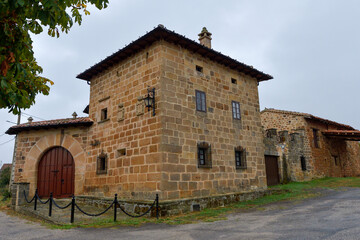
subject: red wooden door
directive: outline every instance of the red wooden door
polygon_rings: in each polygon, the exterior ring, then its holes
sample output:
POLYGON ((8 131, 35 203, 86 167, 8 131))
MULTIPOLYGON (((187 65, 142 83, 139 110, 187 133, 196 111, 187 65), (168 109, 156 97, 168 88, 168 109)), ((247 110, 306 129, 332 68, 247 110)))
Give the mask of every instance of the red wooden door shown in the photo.
POLYGON ((279 177, 278 158, 275 156, 267 156, 266 154, 265 159, 266 170, 267 184, 269 186, 276 185, 280 183, 279 177))
POLYGON ((72 156, 69 151, 64 148, 60 147, 55 147, 46 152, 41 159, 38 168, 38 184, 37 182, 38 193, 40 197, 49 197, 52 191, 54 197, 59 198, 70 197, 74 192, 74 181, 75 169, 74 162, 72 156))

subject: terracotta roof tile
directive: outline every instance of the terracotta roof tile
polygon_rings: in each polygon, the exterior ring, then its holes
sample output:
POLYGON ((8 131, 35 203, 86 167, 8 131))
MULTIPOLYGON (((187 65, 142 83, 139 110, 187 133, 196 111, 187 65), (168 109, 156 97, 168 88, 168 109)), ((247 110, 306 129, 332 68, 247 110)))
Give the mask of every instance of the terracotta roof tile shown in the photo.
POLYGON ((293 111, 281 110, 270 108, 266 108, 260 113, 266 112, 270 112, 283 114, 287 114, 299 116, 303 116, 305 118, 321 122, 328 124, 335 125, 340 127, 345 128, 349 130, 355 130, 354 128, 348 125, 343 124, 333 121, 315 116, 311 114, 298 112, 293 111))
POLYGON ((208 47, 201 45, 201 44, 175 32, 167 29, 164 26, 160 25, 151 31, 142 36, 125 47, 119 50, 93 66, 78 75, 77 78, 89 81, 99 73, 104 71, 115 64, 142 50, 158 40, 163 40, 174 43, 199 54, 213 61, 251 76, 255 78, 259 81, 263 81, 272 79, 272 76, 258 70, 253 67, 240 62, 208 47))
POLYGON ((77 118, 72 118, 62 119, 50 120, 27 123, 25 123, 13 126, 9 128, 6 132, 8 135, 16 134, 22 131, 33 130, 52 128, 64 127, 81 126, 90 126, 94 123, 93 122, 90 118, 86 117, 81 117, 77 118))

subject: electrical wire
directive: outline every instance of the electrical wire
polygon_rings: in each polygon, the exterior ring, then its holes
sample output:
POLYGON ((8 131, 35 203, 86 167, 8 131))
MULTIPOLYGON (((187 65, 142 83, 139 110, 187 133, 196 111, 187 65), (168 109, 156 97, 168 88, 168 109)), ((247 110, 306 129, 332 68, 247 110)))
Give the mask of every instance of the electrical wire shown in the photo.
POLYGON ((0 146, 1 146, 14 140, 15 138, 15 137, 12 139, 7 141, 0 144, 0 146))
POLYGON ((32 115, 22 112, 20 113, 23 115, 24 115, 35 118, 45 121, 45 119, 32 115))

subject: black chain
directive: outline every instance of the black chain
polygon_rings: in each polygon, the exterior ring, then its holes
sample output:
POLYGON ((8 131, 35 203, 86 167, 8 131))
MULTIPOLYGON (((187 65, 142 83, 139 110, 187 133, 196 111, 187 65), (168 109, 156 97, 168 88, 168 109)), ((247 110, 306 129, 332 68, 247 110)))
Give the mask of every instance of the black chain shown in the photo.
POLYGON ((71 202, 65 206, 63 207, 59 206, 55 201, 53 198, 52 202, 53 200, 54 205, 60 209, 65 209, 69 207, 70 205, 71 207, 71 202))
POLYGON ((147 214, 151 211, 154 206, 156 202, 156 200, 155 200, 148 210, 142 214, 138 215, 132 215, 128 213, 121 207, 119 203, 116 204, 119 204, 119 207, 121 210, 123 212, 127 215, 131 217, 132 217, 136 218, 141 217, 147 214))
POLYGON ((34 200, 36 196, 34 194, 34 197, 29 201, 28 201, 25 190, 23 191, 25 199, 27 203, 30 203, 34 200))
POLYGON ((35 194, 35 195, 39 201, 39 202, 43 204, 47 204, 50 200, 50 198, 46 201, 45 202, 41 200, 39 196, 37 195, 39 194, 35 194))
POLYGON ((102 212, 97 214, 91 214, 87 213, 84 211, 75 203, 76 208, 81 212, 86 215, 89 216, 94 217, 99 216, 105 213, 113 206, 114 202, 114 200, 111 205, 106 209, 102 212))

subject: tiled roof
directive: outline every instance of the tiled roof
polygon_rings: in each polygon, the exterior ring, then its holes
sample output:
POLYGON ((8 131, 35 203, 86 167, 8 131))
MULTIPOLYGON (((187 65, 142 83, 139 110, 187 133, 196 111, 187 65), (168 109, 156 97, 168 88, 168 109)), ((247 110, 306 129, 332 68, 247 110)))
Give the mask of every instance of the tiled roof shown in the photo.
POLYGON ((347 140, 360 141, 360 131, 356 130, 325 130, 321 132, 325 135, 325 136, 330 137, 338 138, 347 140))
POLYGON ((313 120, 321 122, 327 124, 334 125, 339 127, 344 128, 348 130, 355 130, 354 128, 348 125, 343 124, 333 121, 315 116, 311 114, 298 112, 293 111, 281 110, 270 108, 266 108, 260 113, 266 112, 270 112, 283 114, 287 114, 299 116, 303 116, 304 118, 313 120))
POLYGON ((77 118, 73 118, 61 119, 42 121, 28 123, 24 123, 19 125, 12 126, 5 132, 10 135, 16 134, 22 131, 33 130, 43 129, 54 128, 64 127, 85 126, 90 126, 94 123, 93 122, 90 118, 86 117, 81 117, 77 118))
POLYGON ((269 80, 273 78, 271 75, 262 72, 250 66, 240 62, 212 49, 202 45, 175 32, 167 29, 164 26, 160 25, 151 31, 131 43, 88 69, 78 75, 77 78, 89 81, 100 72, 102 72, 110 67, 149 46, 156 41, 163 40, 179 45, 184 48, 197 53, 211 60, 235 70, 242 72, 255 78, 259 81, 269 80))

